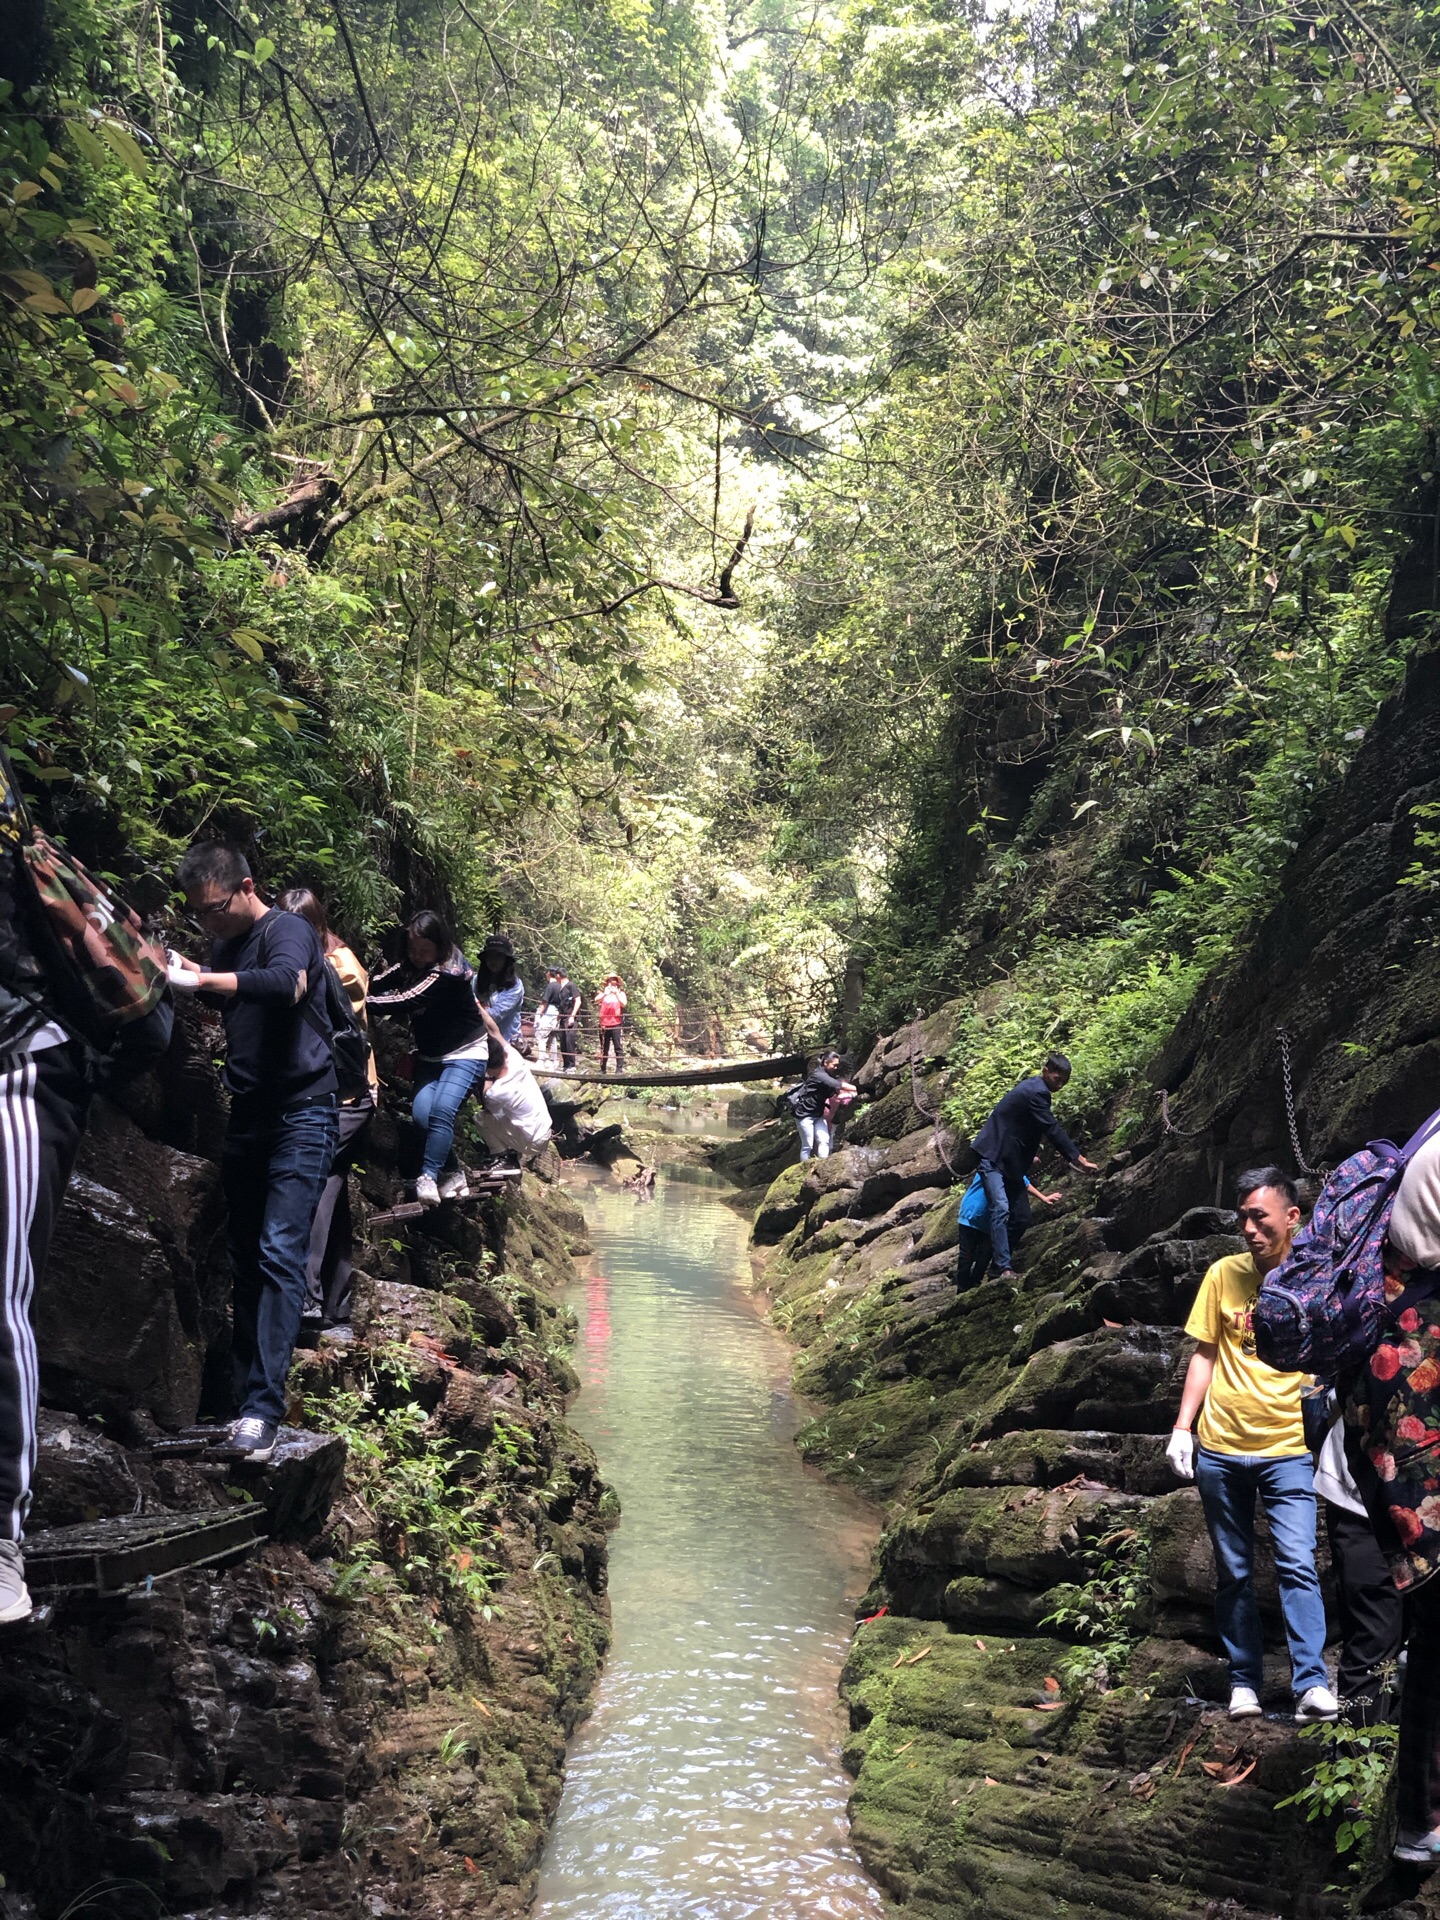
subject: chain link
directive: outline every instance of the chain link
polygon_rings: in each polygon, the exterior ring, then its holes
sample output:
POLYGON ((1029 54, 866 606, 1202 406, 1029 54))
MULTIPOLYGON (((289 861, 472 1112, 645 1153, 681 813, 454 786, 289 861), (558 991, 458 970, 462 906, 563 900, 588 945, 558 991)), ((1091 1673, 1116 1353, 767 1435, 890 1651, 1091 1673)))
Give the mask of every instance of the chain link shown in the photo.
POLYGON ((1182 1129, 1175 1124, 1170 1115, 1169 1106, 1170 1095, 1166 1089, 1160 1089, 1160 1097, 1162 1134, 1179 1138, 1198 1138, 1210 1131, 1209 1122, 1195 1129, 1182 1129))
POLYGON ((932 1122, 932 1139, 938 1157, 950 1175, 952 1182, 957 1181, 960 1177, 947 1152, 940 1113, 922 1102, 918 1064, 920 1047, 919 1022, 919 1013, 912 1028, 912 1042, 910 1056, 911 1102, 919 1118, 932 1122))
POLYGON ((1285 1027, 1278 1025, 1275 1031, 1280 1047, 1283 1089, 1287 1123, 1296 1165, 1303 1174, 1316 1178, 1324 1178, 1325 1168, 1311 1166, 1305 1157, 1301 1143, 1294 1095, 1291 1056, 1291 1037, 1285 1027))

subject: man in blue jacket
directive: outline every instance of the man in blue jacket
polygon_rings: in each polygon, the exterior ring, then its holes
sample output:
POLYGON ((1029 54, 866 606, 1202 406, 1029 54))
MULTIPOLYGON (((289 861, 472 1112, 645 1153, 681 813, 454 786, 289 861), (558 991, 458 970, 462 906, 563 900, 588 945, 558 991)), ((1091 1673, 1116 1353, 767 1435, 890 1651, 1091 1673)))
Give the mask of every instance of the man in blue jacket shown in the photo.
POLYGON ((1009 1218, 1013 1207, 1023 1204, 1025 1177, 1044 1138, 1072 1165, 1096 1173, 1099 1167, 1080 1153, 1052 1112, 1051 1095, 1065 1086, 1071 1075, 1071 1066, 1064 1054, 1050 1053, 1040 1074, 1023 1079, 998 1102, 971 1143, 979 1161, 979 1171, 988 1203, 993 1258, 1001 1280, 1016 1281, 1009 1235, 1009 1218))

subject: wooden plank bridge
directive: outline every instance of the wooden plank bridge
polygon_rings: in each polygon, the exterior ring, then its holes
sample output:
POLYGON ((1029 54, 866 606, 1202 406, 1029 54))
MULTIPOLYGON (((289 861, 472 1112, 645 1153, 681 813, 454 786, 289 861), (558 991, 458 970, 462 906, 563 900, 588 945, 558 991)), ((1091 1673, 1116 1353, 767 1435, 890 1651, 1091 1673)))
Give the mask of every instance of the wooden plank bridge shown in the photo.
POLYGON ((689 1087, 774 1079, 800 1074, 806 1070, 807 1056, 798 1053, 732 1062, 719 1062, 696 1068, 676 1069, 648 1069, 633 1073, 567 1072, 535 1066, 531 1069, 537 1079, 575 1084, 599 1084, 615 1086, 689 1087))

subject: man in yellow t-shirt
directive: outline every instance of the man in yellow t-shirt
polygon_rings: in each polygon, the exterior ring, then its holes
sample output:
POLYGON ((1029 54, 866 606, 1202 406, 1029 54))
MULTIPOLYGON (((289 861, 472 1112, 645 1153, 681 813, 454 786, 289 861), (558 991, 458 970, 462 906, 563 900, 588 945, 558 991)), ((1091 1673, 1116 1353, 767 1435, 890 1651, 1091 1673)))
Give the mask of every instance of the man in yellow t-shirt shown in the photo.
POLYGON ((1253 1308, 1262 1278, 1284 1261, 1300 1219, 1297 1189, 1280 1169, 1270 1166, 1242 1174, 1237 1182, 1239 1222, 1249 1252, 1220 1259, 1206 1273, 1184 1331, 1198 1341, 1186 1375, 1177 1421, 1166 1454, 1179 1478, 1197 1482, 1216 1560, 1216 1622, 1231 1668, 1231 1718, 1258 1716, 1263 1669, 1263 1639, 1253 1580, 1255 1502, 1261 1498, 1270 1528, 1292 1669, 1296 1722, 1336 1719, 1339 1707, 1324 1663, 1325 1619, 1315 1562, 1316 1508, 1311 1454, 1305 1439, 1300 1407, 1303 1374, 1275 1371, 1258 1359, 1253 1334, 1253 1308), (1199 1414, 1199 1454, 1192 1429, 1199 1414))

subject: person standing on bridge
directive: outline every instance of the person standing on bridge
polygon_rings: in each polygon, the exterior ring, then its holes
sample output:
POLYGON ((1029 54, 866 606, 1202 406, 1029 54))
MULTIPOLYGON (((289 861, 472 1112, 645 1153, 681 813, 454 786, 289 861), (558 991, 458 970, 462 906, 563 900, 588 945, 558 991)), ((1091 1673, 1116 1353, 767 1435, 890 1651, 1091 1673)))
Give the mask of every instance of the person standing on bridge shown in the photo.
POLYGON ((822 1054, 807 1076, 797 1086, 784 1096, 795 1116, 800 1143, 800 1159, 803 1164, 813 1156, 823 1160, 830 1155, 832 1134, 825 1110, 831 1101, 843 1095, 853 1099, 859 1089, 841 1076, 841 1054, 833 1049, 822 1054))
POLYGON ((546 990, 547 998, 553 995, 559 1018, 558 1035, 562 1072, 571 1073, 577 1066, 578 1022, 582 1003, 580 993, 562 966, 557 966, 552 973, 551 983, 546 990))
POLYGON ((602 991, 596 998, 600 1039, 600 1071, 603 1076, 607 1069, 607 1061, 613 1053, 617 1072, 623 1073, 625 1069, 623 1026, 628 999, 621 976, 617 972, 607 975, 602 991))
POLYGON ((1021 1080, 994 1107, 971 1144, 979 1163, 979 1171, 988 1205, 988 1226, 999 1279, 1013 1283, 1017 1281, 1009 1233, 1010 1214, 1025 1210, 1025 1177, 1045 1137, 1070 1164, 1090 1173, 1100 1169, 1078 1150, 1053 1113, 1051 1095, 1064 1088, 1071 1076, 1070 1062, 1062 1053, 1049 1054, 1041 1073, 1021 1080))

